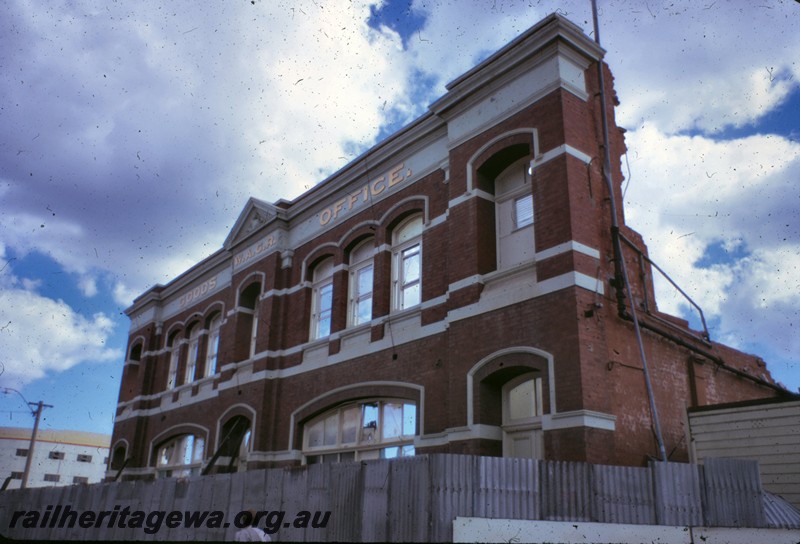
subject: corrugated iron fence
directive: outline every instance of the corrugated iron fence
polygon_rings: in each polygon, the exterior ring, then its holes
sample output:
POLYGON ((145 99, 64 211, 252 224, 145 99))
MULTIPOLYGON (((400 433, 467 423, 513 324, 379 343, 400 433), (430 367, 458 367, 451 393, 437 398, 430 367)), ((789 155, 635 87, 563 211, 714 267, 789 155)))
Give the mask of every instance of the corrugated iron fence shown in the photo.
POLYGON ((394 460, 319 465, 190 478, 16 490, 0 493, 0 534, 12 538, 146 540, 232 540, 236 529, 232 521, 237 512, 252 509, 286 512, 274 539, 285 541, 452 541, 452 522, 456 516, 514 519, 644 524, 766 527, 764 503, 756 462, 709 458, 703 466, 673 463, 654 463, 646 468, 593 465, 580 463, 437 454, 394 460), (68 505, 74 511, 142 511, 147 515, 159 511, 223 511, 228 527, 203 526, 198 528, 169 527, 164 519, 157 530, 119 526, 119 522, 109 523, 109 515, 96 527, 60 527, 51 520, 43 521, 48 508, 52 519, 68 505), (294 527, 297 513, 332 512, 325 527, 294 527), (15 512, 26 511, 16 515, 15 527, 10 527, 15 512), (30 512, 39 511, 38 522, 30 512))

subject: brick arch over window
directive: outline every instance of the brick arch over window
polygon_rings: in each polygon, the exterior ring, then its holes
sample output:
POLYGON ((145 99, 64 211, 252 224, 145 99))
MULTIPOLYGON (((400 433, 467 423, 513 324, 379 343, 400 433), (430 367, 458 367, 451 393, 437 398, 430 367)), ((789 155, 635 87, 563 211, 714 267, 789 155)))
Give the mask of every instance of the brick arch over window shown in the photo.
POLYGON ((351 250, 359 245, 367 239, 371 237, 375 238, 379 225, 376 221, 370 221, 358 225, 346 233, 340 240, 338 245, 343 249, 343 261, 348 260, 351 250))
POLYGON ((377 230, 376 235, 376 244, 391 244, 393 230, 400 224, 414 214, 422 214, 423 224, 427 224, 429 220, 427 197, 412 197, 399 203, 382 216, 380 222, 380 226, 377 230))
POLYGON ((137 336, 131 343, 128 353, 128 361, 135 362, 140 362, 144 350, 145 340, 143 336, 137 336))
POLYGON ((218 314, 225 316, 225 306, 224 302, 220 301, 215 301, 210 304, 203 310, 202 315, 203 326, 207 329, 211 320, 218 314))
POLYGON ((124 467, 127 457, 127 453, 129 449, 129 445, 128 441, 124 439, 121 439, 116 442, 111 450, 111 457, 108 469, 115 471, 118 471, 124 467))
POLYGON ((293 412, 290 419, 291 423, 289 443, 289 449, 302 450, 303 424, 316 416, 334 408, 339 405, 367 398, 391 398, 402 399, 415 402, 417 406, 418 435, 424 434, 424 388, 418 385, 400 382, 365 382, 335 389, 325 393, 305 403, 293 412))
POLYGON ((490 181, 506 167, 525 155, 530 155, 534 158, 538 153, 538 138, 536 128, 524 128, 500 135, 485 144, 470 158, 467 164, 467 190, 479 188, 493 195, 493 189, 490 181))
POLYGON ((484 358, 469 371, 467 377, 467 408, 468 426, 477 423, 500 426, 501 421, 500 404, 503 385, 517 377, 530 372, 543 380, 544 413, 555 414, 555 392, 553 372, 553 358, 551 354, 535 348, 521 346, 508 348, 496 352, 484 358))
POLYGON ((312 250, 303 261, 302 272, 303 276, 302 281, 312 282, 314 269, 322 262, 329 258, 333 260, 334 267, 343 262, 343 251, 339 245, 329 243, 318 247, 312 250))

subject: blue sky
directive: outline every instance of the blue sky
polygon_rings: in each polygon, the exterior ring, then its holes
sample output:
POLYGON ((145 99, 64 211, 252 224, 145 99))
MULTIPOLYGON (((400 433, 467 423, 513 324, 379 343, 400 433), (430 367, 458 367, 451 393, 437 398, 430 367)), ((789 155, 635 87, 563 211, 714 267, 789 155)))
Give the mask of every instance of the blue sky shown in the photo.
MULTIPOLYGON (((157 283, 165 283, 220 247, 249 195, 270 201, 295 197, 392 132, 422 114, 449 82, 555 9, 591 33, 590 2, 430 1, 358 2, 228 2, 211 8, 194 2, 72 3, 42 6, 10 0, 0 21, 0 350, 0 386, 19 388, 27 399, 55 405, 44 412, 43 427, 111 432, 129 322, 123 312, 138 293, 157 283)), ((621 103, 615 114, 627 133, 629 175, 625 200, 626 222, 643 234, 652 257, 703 307, 713 338, 764 357, 774 377, 793 391, 800 386, 800 225, 800 66, 799 3, 788 0, 764 5, 688 2, 600 2, 601 35, 621 103)), ((0 415, 5 425, 29 426, 32 421, 18 395, 0 396, 0 415)), ((662 281, 657 287, 659 308, 689 318, 686 306, 662 281)))

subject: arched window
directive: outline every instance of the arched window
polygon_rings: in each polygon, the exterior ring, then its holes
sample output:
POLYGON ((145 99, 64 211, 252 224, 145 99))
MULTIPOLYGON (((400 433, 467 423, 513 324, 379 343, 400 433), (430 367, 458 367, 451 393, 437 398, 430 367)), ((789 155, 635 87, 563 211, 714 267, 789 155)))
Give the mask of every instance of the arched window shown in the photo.
POLYGON ((204 438, 191 434, 184 434, 171 438, 157 447, 156 470, 158 477, 187 477, 192 475, 199 474, 205 452, 205 442, 204 438))
MULTIPOLYGON (((242 335, 247 334, 249 339, 246 356, 240 349, 239 353, 246 358, 252 358, 257 352, 257 338, 259 323, 259 301, 261 293, 261 283, 255 282, 250 284, 240 293, 239 300, 239 321, 237 327, 244 330, 239 331, 242 335)), ((242 337, 237 334, 237 338, 242 337)))
POLYGON ((332 312, 333 304, 333 272, 334 266, 333 258, 327 258, 316 265, 313 271, 311 331, 311 339, 322 338, 329 336, 331 331, 332 312))
POLYGON ((110 470, 120 470, 124 465, 126 457, 126 447, 121 444, 114 448, 110 464, 110 470))
POLYGON ((142 350, 142 342, 138 342, 133 346, 131 348, 129 358, 130 362, 138 362, 141 360, 142 350))
POLYGON ((199 352, 199 348, 200 332, 201 328, 199 323, 195 323, 190 330, 187 362, 184 375, 184 383, 190 383, 194 381, 196 376, 196 370, 199 352))
POLYGON ((415 452, 413 442, 417 426, 417 413, 416 404, 404 400, 394 399, 378 399, 343 405, 314 418, 304 425, 304 434, 303 449, 307 463, 332 462, 413 456, 415 452))
POLYGON ((494 183, 496 203, 497 255, 499 269, 507 269, 532 260, 535 254, 534 239, 534 206, 529 172, 530 164, 530 155, 515 161, 498 174, 494 183))
POLYGON ((421 302, 421 295, 422 235, 423 224, 421 215, 415 215, 398 226, 393 233, 392 239, 393 253, 393 309, 400 310, 417 305, 421 302))
POLYGON ((250 421, 247 417, 239 415, 232 418, 223 425, 221 431, 221 439, 219 449, 220 456, 217 460, 217 472, 223 472, 227 473, 246 470, 248 455, 250 451, 252 434, 250 421))
POLYGON ((372 318, 373 278, 374 273, 373 256, 374 242, 372 238, 358 245, 350 254, 350 293, 348 319, 349 324, 354 326, 370 322, 372 318))
POLYGON ((209 324, 208 342, 207 345, 205 371, 204 377, 210 376, 217 373, 217 364, 220 333, 220 329, 222 322, 222 318, 221 314, 216 314, 211 320, 209 324))
POLYGON ((178 367, 180 360, 180 349, 179 332, 177 331, 170 336, 168 340, 169 360, 170 360, 169 364, 167 382, 167 389, 174 389, 177 384, 177 377, 178 367))

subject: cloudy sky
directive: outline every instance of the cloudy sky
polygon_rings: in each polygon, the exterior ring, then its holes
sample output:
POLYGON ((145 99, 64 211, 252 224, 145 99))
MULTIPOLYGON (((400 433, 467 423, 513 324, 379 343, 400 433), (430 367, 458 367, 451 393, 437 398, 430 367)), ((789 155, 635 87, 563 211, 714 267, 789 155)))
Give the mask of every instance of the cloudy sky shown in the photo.
MULTIPOLYGON (((293 198, 420 114, 444 91, 444 85, 552 11, 557 10, 591 33, 590 0, 575 2, 321 0, 197 2, 37 2, 5 0, 0 27, 0 386, 15 387, 28 399, 55 405, 44 413, 43 427, 111 432, 128 326, 123 310, 147 287, 168 281, 219 247, 249 196, 265 199, 293 198)), ((645 236, 652 257, 704 308, 713 338, 763 356, 775 378, 794 391, 800 387, 800 111, 800 3, 792 0, 751 2, 613 2, 600 0, 601 37, 619 94, 618 122, 627 129, 628 156, 624 160, 626 221, 645 236)), ((32 420, 19 395, 0 396, 0 425, 29 426, 32 420)), ((660 285, 660 309, 691 318, 688 307, 660 285)))

